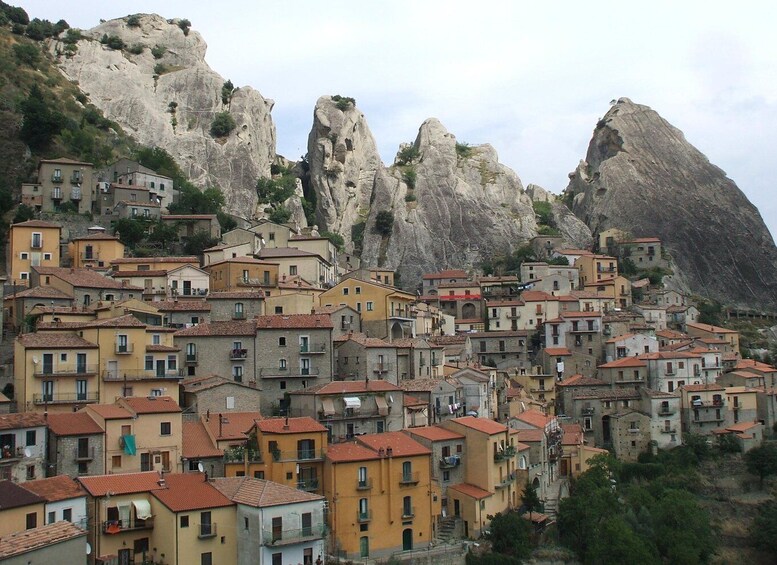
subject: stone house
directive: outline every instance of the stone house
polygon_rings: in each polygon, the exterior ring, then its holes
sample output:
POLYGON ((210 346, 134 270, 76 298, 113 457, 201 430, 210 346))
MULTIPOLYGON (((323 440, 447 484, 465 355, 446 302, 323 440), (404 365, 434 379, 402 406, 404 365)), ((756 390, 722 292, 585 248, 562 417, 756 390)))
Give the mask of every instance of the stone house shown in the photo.
POLYGON ((724 387, 713 384, 691 384, 678 387, 681 398, 682 420, 683 433, 710 434, 727 420, 727 401, 724 387))
POLYGON ((402 339, 393 339, 389 342, 396 348, 397 366, 397 371, 400 381, 407 379, 430 378, 438 377, 443 375, 444 358, 443 354, 444 348, 433 344, 428 340, 421 338, 404 338, 402 339))
POLYGON ((235 320, 204 323, 179 330, 173 336, 176 346, 182 350, 187 377, 199 377, 216 375, 229 378, 238 383, 257 383, 256 371, 257 354, 255 342, 256 334, 256 326, 253 320, 245 321, 235 320))
POLYGON ((75 206, 80 214, 91 212, 94 198, 93 187, 97 186, 94 180, 94 168, 92 163, 76 161, 68 158, 59 158, 55 159, 42 159, 39 163, 36 182, 22 185, 22 201, 40 212, 55 212, 61 210, 63 204, 70 203, 75 206))
POLYGON ((88 306, 94 302, 105 301, 118 301, 133 298, 141 299, 144 288, 135 286, 123 281, 118 281, 100 274, 90 269, 83 269, 48 267, 33 267, 30 278, 31 286, 51 286, 74 298, 74 305, 88 306))
POLYGON ((84 475, 100 475, 105 473, 105 438, 103 428, 86 412, 82 410, 77 412, 52 413, 48 415, 47 423, 48 429, 47 459, 53 473, 74 477, 84 475))
POLYGON ((461 383, 447 379, 440 378, 438 379, 410 379, 401 381, 400 385, 405 392, 421 400, 425 401, 430 408, 430 420, 435 423, 464 415, 465 400, 464 391, 461 383))
POLYGON ((529 357, 529 332, 522 330, 515 331, 500 331, 478 332, 468 334, 472 349, 472 354, 480 364, 495 367, 502 370, 510 368, 528 369, 531 365, 529 357))
POLYGON ((43 415, 35 413, 14 413, 0 415, 0 479, 21 482, 46 477, 46 423, 43 415))
POLYGON ((610 415, 610 428, 612 436, 612 447, 617 460, 631 462, 636 461, 639 454, 648 451, 651 441, 650 424, 651 420, 648 415, 636 410, 627 409, 610 415))
POLYGON ((181 384, 183 402, 182 407, 200 415, 211 413, 216 414, 221 413, 257 411, 261 404, 261 391, 254 386, 221 376, 213 375, 187 379, 181 384))
POLYGON ((73 302, 73 297, 58 289, 53 287, 42 287, 38 286, 8 295, 4 299, 4 317, 6 322, 18 330, 25 321, 25 319, 34 308, 47 306, 55 308, 70 308, 73 302))
POLYGON ((626 333, 609 339, 605 343, 605 360, 608 362, 627 357, 657 352, 659 348, 658 340, 650 335, 626 333))
POLYGON ((210 316, 212 321, 249 320, 265 314, 264 293, 261 289, 252 289, 212 292, 207 296, 206 301, 210 308, 210 316))
POLYGON ((216 214, 202 214, 168 215, 162 214, 160 219, 165 224, 172 225, 178 229, 179 238, 191 237, 198 233, 205 232, 213 239, 217 240, 221 238, 221 228, 216 214))
POLYGON ((72 478, 66 475, 58 475, 25 482, 24 488, 43 498, 45 502, 45 524, 52 524, 62 521, 66 521, 74 524, 85 530, 87 529, 86 494, 78 483, 72 478))
POLYGON ((211 303, 204 300, 193 299, 185 300, 175 299, 169 300, 153 301, 153 305, 162 316, 164 325, 173 328, 183 328, 202 323, 207 323, 211 321, 211 303))
POLYGON ((397 347, 393 344, 380 339, 367 337, 363 334, 357 333, 348 333, 333 342, 336 351, 335 370, 336 379, 362 380, 366 378, 389 381, 396 385, 399 381, 399 368, 397 364, 397 347))

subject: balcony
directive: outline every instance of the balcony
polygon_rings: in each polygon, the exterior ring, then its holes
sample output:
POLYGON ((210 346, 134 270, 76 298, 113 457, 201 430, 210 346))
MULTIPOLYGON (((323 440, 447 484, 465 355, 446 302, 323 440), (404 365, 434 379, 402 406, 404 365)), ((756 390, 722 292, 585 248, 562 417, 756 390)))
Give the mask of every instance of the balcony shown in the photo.
POLYGON ((34 377, 41 377, 45 378, 79 376, 91 376, 96 375, 99 371, 98 365, 88 364, 64 365, 52 366, 43 364, 42 366, 36 365, 33 374, 34 377))
POLYGON ((102 378, 104 382, 138 381, 160 379, 179 379, 184 377, 184 370, 172 369, 166 370, 163 372, 158 372, 155 370, 143 370, 134 369, 130 370, 120 370, 114 373, 110 371, 103 371, 102 378))
POLYGON ((277 546, 304 542, 325 537, 326 531, 326 526, 322 524, 306 528, 287 530, 263 530, 262 537, 263 545, 268 546, 277 546))
POLYGON ((299 450, 287 451, 283 451, 277 450, 272 452, 273 461, 278 462, 301 461, 320 461, 324 459, 324 449, 297 449, 299 450))
POLYGON ((318 490, 319 486, 319 480, 316 478, 312 478, 308 479, 302 480, 297 481, 297 489, 308 492, 314 492, 318 490))
POLYGON ((230 360, 235 361, 241 361, 246 360, 247 356, 247 349, 231 349, 230 352, 230 360))
POLYGON ((461 461, 460 457, 457 455, 455 456, 442 457, 439 461, 439 469, 451 469, 459 466, 461 461))
POLYGON ((70 199, 74 201, 80 201, 82 198, 81 192, 80 188, 74 186, 71 190, 70 199))
POLYGON ((194 365, 198 364, 198 356, 196 352, 194 353, 187 353, 185 356, 185 363, 188 365, 194 365))
POLYGON ((81 174, 79 173, 74 172, 71 176, 70 181, 73 184, 80 184, 83 182, 83 178, 81 174))
POLYGON ((659 417, 660 416, 671 416, 671 415, 675 414, 676 410, 673 408, 665 407, 661 407, 658 412, 659 417))
POLYGON ((372 480, 368 478, 369 479, 357 480, 357 484, 356 489, 362 491, 367 491, 372 489, 372 480))
POLYGON ((130 343, 125 344, 115 344, 115 349, 114 347, 115 354, 120 355, 131 355, 134 351, 134 344, 130 343))
POLYGON ((661 433, 671 434, 675 434, 676 432, 676 428, 672 428, 674 427, 670 428, 665 428, 661 429, 661 433))
POLYGON ((414 485, 418 484, 420 480, 420 476, 419 472, 411 472, 403 475, 400 480, 400 485, 414 485))
POLYGON ((276 282, 276 277, 258 278, 249 278, 238 277, 236 280, 236 285, 239 286, 251 287, 258 286, 275 286, 276 282))
POLYGON ((511 445, 507 445, 502 449, 497 451, 494 455, 494 462, 500 462, 508 459, 514 456, 516 452, 515 447, 511 445))
POLYGON ((365 523, 371 521, 372 517, 371 515, 371 511, 368 510, 364 511, 357 510, 357 522, 361 523, 365 523))
POLYGON ((596 409, 588 407, 590 408, 583 408, 581 411, 581 415, 586 416, 590 416, 594 415, 596 409))
POLYGON ((51 177, 51 181, 54 183, 61 183, 63 182, 63 178, 61 174, 59 174, 54 173, 51 177))
POLYGON ((403 520, 412 519, 415 515, 415 510, 413 506, 409 506, 411 507, 404 507, 402 511, 402 518, 403 520))
POLYGON ((244 463, 247 454, 247 459, 249 463, 259 463, 263 462, 262 452, 257 449, 247 448, 243 446, 236 446, 225 449, 223 459, 224 463, 244 463))
POLYGON ((313 354, 322 354, 326 352, 326 343, 310 343, 308 344, 300 344, 299 353, 308 355, 313 354))
POLYGON ((282 367, 260 368, 259 373, 262 378, 304 378, 312 376, 317 377, 320 373, 319 369, 315 367, 292 367, 289 366, 281 368, 282 367))
POLYGON ((90 446, 85 449, 74 448, 73 453, 73 457, 75 461, 90 461, 94 459, 95 451, 94 446, 90 446))
POLYGON ((217 534, 217 523, 208 523, 206 524, 200 524, 199 527, 198 538, 203 539, 215 537, 217 534))
POLYGON ((235 320, 245 320, 246 316, 245 312, 233 312, 232 319, 235 320))
POLYGON ((54 404, 66 404, 89 403, 99 402, 98 392, 89 392, 87 393, 64 393, 42 394, 33 394, 33 402, 35 405, 54 404))
POLYGON ((153 529, 154 525, 154 518, 148 518, 144 520, 138 519, 131 519, 127 521, 121 520, 109 520, 103 522, 102 532, 106 534, 116 534, 124 532, 140 530, 153 529))
POLYGON ((379 363, 374 366, 372 372, 376 374, 384 374, 394 370, 394 365, 390 363, 379 363))

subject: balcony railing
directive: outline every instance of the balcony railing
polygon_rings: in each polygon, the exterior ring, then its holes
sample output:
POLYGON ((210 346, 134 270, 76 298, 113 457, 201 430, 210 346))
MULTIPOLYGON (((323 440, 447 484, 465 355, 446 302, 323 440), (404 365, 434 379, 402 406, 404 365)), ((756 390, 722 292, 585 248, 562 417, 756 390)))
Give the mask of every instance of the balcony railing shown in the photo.
POLYGON ((36 394, 33 395, 33 401, 34 405, 52 404, 90 403, 97 402, 99 399, 97 392, 88 392, 86 393, 68 393, 36 394))
POLYGON ((260 278, 248 278, 238 277, 236 280, 236 286, 275 286, 276 282, 276 277, 260 278))
POLYGON ((63 182, 63 178, 62 175, 52 174, 51 178, 52 182, 57 183, 61 183, 63 182))
POLYGON ((674 434, 676 433, 676 428, 672 427, 673 428, 665 428, 661 429, 661 433, 674 434))
POLYGON ((148 518, 144 520, 138 519, 131 519, 126 521, 122 520, 112 520, 104 521, 102 531, 106 534, 116 534, 128 531, 147 529, 152 529, 154 526, 154 518, 148 518))
POLYGON ((439 461, 439 469, 451 469, 456 467, 460 465, 460 456, 449 456, 447 457, 442 457, 439 461))
POLYGON ((90 364, 76 364, 72 365, 44 366, 35 365, 34 377, 57 377, 80 376, 92 375, 97 374, 99 369, 98 365, 90 364))
POLYGON ((302 480, 297 481, 297 489, 308 492, 313 492, 318 490, 319 486, 319 480, 316 478, 312 478, 308 479, 302 480))
POLYGON ((198 538, 202 539, 207 538, 215 537, 217 534, 217 523, 210 523, 208 524, 200 524, 199 527, 198 538))
POLYGON ((391 363, 376 363, 373 368, 373 373, 379 374, 391 372, 394 370, 394 365, 391 363))
POLYGON ((102 378, 105 382, 138 381, 152 379, 173 379, 184 378, 183 369, 172 369, 166 370, 162 373, 155 370, 141 370, 133 369, 131 370, 120 370, 115 372, 107 371, 103 371, 102 378))
POLYGON ((229 354, 230 356, 230 360, 234 361, 238 361, 245 360, 247 357, 248 352, 247 349, 232 349, 229 354))
POLYGON ((494 462, 499 462, 507 459, 514 456, 516 453, 515 447, 511 445, 506 445, 501 451, 497 451, 494 455, 494 462))
POLYGON ((407 473, 403 474, 400 480, 400 485, 414 485, 419 483, 420 479, 420 475, 417 471, 415 472, 407 473))
POLYGON ((308 343, 307 345, 303 344, 300 344, 299 351, 300 354, 322 354, 326 352, 326 343, 308 343))
POLYGON ((115 344, 115 354, 120 355, 118 354, 125 355, 132 354, 134 351, 134 344, 130 343, 125 344, 115 344))
POLYGON ((324 537, 326 530, 326 526, 322 524, 305 528, 279 531, 277 530, 264 530, 262 535, 263 545, 269 546, 270 545, 274 546, 290 544, 307 541, 324 537))
POLYGON ((361 523, 365 523, 370 521, 372 517, 372 514, 370 510, 364 511, 357 510, 357 522, 361 523))
POLYGON ((320 369, 316 367, 305 367, 287 366, 282 368, 278 367, 260 368, 259 373, 262 378, 277 378, 281 377, 286 378, 303 378, 311 376, 318 376, 320 373, 320 369))
POLYGON ((669 416, 673 415, 676 411, 674 408, 666 407, 661 407, 658 411, 658 415, 661 416, 669 416))
POLYGON ((372 489, 372 479, 368 478, 367 479, 361 480, 357 480, 357 487, 356 485, 357 490, 367 491, 372 489))
POLYGON ((409 506, 411 507, 403 507, 402 514, 402 519, 410 519, 414 517, 415 515, 415 510, 413 506, 409 506))
POLYGON ((81 449, 77 447, 73 451, 73 458, 77 461, 89 461, 94 459, 95 451, 94 446, 90 446, 85 449, 81 449))
POLYGON ((235 311, 237 312, 233 312, 232 318, 235 320, 242 320, 246 319, 246 313, 244 312, 239 312, 235 311))
POLYGON ((242 446, 235 446, 224 450, 224 456, 223 458, 225 463, 244 463, 247 454, 247 462, 262 462, 263 460, 262 452, 258 449, 246 448, 242 446))
POLYGON ((723 408, 725 403, 722 399, 720 400, 707 401, 697 400, 691 400, 691 408, 701 408, 699 407, 708 408, 723 408))
POLYGON ((300 450, 286 451, 280 451, 280 450, 271 452, 273 460, 277 462, 282 461, 314 461, 323 460, 324 456, 324 449, 298 449, 300 450))
POLYGON ((195 353, 187 353, 185 356, 185 363, 188 365, 194 365, 198 363, 198 355, 195 351, 195 353))
POLYGON ((595 413, 595 409, 593 408, 584 408, 581 410, 581 414, 584 416, 590 416, 594 414, 595 413))

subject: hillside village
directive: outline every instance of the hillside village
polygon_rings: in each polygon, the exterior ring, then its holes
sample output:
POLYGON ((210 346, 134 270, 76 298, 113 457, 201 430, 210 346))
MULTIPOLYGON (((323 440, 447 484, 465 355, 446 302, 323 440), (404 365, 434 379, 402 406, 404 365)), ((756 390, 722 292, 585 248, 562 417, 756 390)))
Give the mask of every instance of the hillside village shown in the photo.
POLYGON ((425 274, 417 292, 400 289, 391 270, 361 267, 359 260, 313 229, 263 220, 222 232, 217 215, 169 215, 176 193, 172 180, 125 158, 102 171, 87 163, 62 158, 40 161, 36 182, 22 186, 22 201, 37 217, 10 225, 2 316, 8 367, 0 400, 0 555, 82 560, 88 543, 90 563, 320 563, 331 557, 350 559, 402 557, 416 551, 458 550, 455 540, 479 538, 495 513, 522 508, 526 488, 535 490, 545 509, 524 514, 538 530, 553 522, 562 483, 585 472, 593 456, 610 452, 623 462, 635 461, 641 453, 681 446, 685 434, 730 438, 744 452, 760 444, 777 422, 777 368, 741 356, 738 332, 704 323, 689 297, 662 287, 660 273, 669 266, 660 240, 611 230, 601 233, 593 249, 567 249, 561 236, 541 235, 530 241, 536 260, 524 261, 515 275, 488 275, 456 269, 425 274), (141 258, 107 227, 112 221, 154 218, 174 228, 165 254, 141 258), (95 223, 83 234, 57 221, 64 203, 93 215, 95 223), (181 242, 203 233, 219 242, 195 256, 174 256, 181 242))

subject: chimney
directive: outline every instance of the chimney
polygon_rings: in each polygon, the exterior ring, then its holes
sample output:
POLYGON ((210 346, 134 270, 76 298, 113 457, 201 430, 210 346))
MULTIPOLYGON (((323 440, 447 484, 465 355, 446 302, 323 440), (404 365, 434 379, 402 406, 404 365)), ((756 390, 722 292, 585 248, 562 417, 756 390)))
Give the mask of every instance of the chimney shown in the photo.
POLYGON ((219 413, 219 437, 222 437, 223 427, 223 417, 221 413, 219 413))
POLYGON ((387 447, 386 452, 387 457, 393 457, 393 450, 391 447, 387 447))

